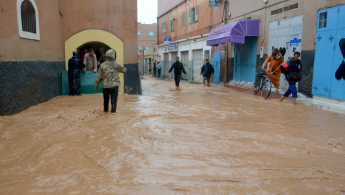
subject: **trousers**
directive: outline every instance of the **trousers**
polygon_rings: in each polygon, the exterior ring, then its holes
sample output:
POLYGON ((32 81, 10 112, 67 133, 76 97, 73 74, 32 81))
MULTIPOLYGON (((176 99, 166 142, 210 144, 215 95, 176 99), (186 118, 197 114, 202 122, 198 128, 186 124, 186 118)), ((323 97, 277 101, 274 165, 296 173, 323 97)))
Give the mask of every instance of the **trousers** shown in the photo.
POLYGON ((109 109, 109 99, 111 95, 111 111, 112 113, 116 113, 117 102, 118 96, 118 86, 111 88, 103 88, 104 105, 104 110, 106 113, 109 109))
POLYGON ((179 87, 179 85, 181 78, 181 74, 175 74, 175 83, 176 87, 179 87))
POLYGON ((296 85, 290 85, 289 83, 289 89, 285 92, 284 96, 287 97, 292 93, 292 98, 297 98, 297 90, 296 85))

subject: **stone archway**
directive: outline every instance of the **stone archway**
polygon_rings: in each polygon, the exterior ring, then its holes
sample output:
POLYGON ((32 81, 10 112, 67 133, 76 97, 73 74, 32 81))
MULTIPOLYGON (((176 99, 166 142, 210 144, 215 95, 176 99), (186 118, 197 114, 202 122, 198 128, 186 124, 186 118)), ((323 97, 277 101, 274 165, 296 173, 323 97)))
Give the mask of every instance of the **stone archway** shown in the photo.
MULTIPOLYGON (((116 61, 123 65, 124 61, 124 45, 122 40, 121 40, 115 35, 109 32, 103 30, 95 29, 88 29, 90 30, 85 30, 77 33, 75 34, 65 41, 65 56, 66 70, 68 70, 68 60, 72 57, 73 53, 73 51, 77 51, 80 47, 81 46, 91 42, 99 42, 109 46, 110 48, 114 49, 117 53, 117 59, 116 61)), ((119 87, 119 92, 124 93, 124 75, 120 73, 120 80, 122 85, 120 86, 119 87)))

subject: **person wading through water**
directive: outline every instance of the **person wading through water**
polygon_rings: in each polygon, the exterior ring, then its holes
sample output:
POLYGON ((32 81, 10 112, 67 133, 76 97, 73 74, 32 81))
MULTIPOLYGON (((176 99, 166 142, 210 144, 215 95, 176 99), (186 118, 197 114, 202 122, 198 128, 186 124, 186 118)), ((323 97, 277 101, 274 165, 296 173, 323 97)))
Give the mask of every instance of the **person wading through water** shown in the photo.
POLYGON ((182 73, 186 74, 186 72, 184 68, 182 63, 180 62, 179 61, 179 57, 176 57, 176 61, 172 66, 169 71, 170 74, 172 71, 172 69, 174 69, 175 79, 176 90, 179 90, 179 85, 181 78, 181 73, 184 72, 182 73))
POLYGON ((270 75, 269 76, 269 77, 276 89, 276 94, 278 94, 279 93, 280 79, 281 74, 280 65, 284 63, 284 58, 280 52, 277 48, 274 48, 271 55, 268 57, 262 66, 262 69, 265 70, 265 68, 270 61, 269 69, 268 67, 265 74, 275 73, 270 75))
POLYGON ((104 102, 104 112, 108 112, 109 101, 109 97, 111 94, 111 103, 112 107, 111 109, 111 113, 116 113, 117 102, 118 94, 118 86, 121 85, 119 75, 119 73, 126 73, 127 69, 123 67, 120 63, 116 62, 116 51, 112 49, 111 49, 106 52, 106 62, 103 63, 100 67, 94 86, 95 91, 98 91, 98 88, 101 81, 102 81, 103 92, 104 102))
POLYGON ((214 70, 213 65, 210 64, 208 59, 205 60, 206 64, 203 65, 201 70, 201 74, 199 75, 203 75, 203 83, 205 88, 205 84, 207 80, 207 85, 208 87, 212 86, 210 84, 210 77, 214 74, 214 70))
POLYGON ((78 59, 79 53, 75 51, 73 52, 73 56, 68 62, 68 70, 69 88, 70 90, 69 95, 72 96, 80 96, 81 94, 81 86, 80 73, 81 69, 84 73, 86 72, 85 67, 85 66, 79 58, 78 59))
POLYGON ((287 80, 289 84, 289 88, 281 98, 279 101, 280 102, 281 102, 287 97, 291 94, 292 94, 293 104, 296 105, 297 91, 296 82, 298 82, 302 80, 302 76, 301 72, 303 69, 302 63, 301 63, 299 59, 300 55, 299 51, 294 53, 294 58, 289 60, 283 64, 282 65, 280 68, 281 69, 283 74, 285 75, 287 80))

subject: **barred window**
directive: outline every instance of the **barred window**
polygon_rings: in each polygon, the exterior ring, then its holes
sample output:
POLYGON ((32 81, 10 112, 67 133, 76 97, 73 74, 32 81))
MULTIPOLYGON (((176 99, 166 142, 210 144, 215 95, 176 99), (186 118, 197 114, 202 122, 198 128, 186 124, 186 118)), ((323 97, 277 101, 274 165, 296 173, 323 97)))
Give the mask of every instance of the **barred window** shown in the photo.
POLYGON ((21 12, 22 26, 22 30, 26 32, 36 33, 36 21, 35 10, 33 6, 29 0, 24 0, 21 6, 21 12))
POLYGON ((17 19, 19 35, 22 38, 37 40, 40 40, 40 31, 39 18, 39 14, 37 6, 35 2, 35 0, 16 0, 17 2, 17 19))

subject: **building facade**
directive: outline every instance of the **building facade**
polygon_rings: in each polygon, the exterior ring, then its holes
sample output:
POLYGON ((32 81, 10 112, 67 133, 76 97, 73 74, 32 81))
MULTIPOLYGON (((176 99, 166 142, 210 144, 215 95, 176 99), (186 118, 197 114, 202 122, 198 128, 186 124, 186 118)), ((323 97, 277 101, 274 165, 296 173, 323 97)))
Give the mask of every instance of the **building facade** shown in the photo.
MULTIPOLYGON (((264 61, 271 52, 273 48, 282 48, 286 50, 285 61, 292 58, 294 52, 297 51, 301 52, 301 61, 304 67, 303 74, 303 79, 298 86, 299 91, 308 96, 321 96, 341 100, 345 100, 345 91, 338 86, 345 86, 345 79, 337 80, 334 75, 339 66, 342 57, 339 42, 341 38, 345 38, 345 33, 341 30, 344 26, 340 19, 344 17, 344 0, 333 1, 331 0, 275 0, 259 1, 247 0, 240 1, 232 0, 228 0, 228 7, 227 22, 231 23, 247 19, 260 19, 260 35, 255 37, 246 37, 246 44, 227 43, 228 57, 228 80, 243 81, 252 82, 257 74, 261 71, 261 67, 264 61), (246 56, 246 59, 252 59, 256 62, 255 66, 248 65, 250 60, 245 61, 241 60, 241 56, 246 56), (334 58, 337 58, 338 65, 332 65, 334 58), (256 74, 242 74, 253 70, 256 74), (255 48, 256 52, 250 52, 250 48, 255 48), (329 71, 326 77, 325 70, 329 71), (329 14, 328 8, 332 11, 329 14), (334 96, 331 96, 332 89, 334 96), (323 62, 322 59, 328 59, 323 62)), ((283 76, 281 77, 280 86, 281 89, 285 89, 289 86, 283 76)))
MULTIPOLYGON (((162 63, 162 76, 172 78, 167 72, 177 55, 183 63, 188 73, 182 77, 192 82, 200 83, 200 66, 207 57, 215 68, 215 73, 212 79, 214 83, 237 81, 255 82, 257 74, 262 72, 261 67, 273 48, 286 50, 284 57, 285 61, 292 58, 294 52, 298 50, 301 54, 301 60, 304 67, 302 80, 298 85, 298 91, 310 97, 322 97, 339 100, 345 100, 345 71, 345 63, 342 59, 345 55, 345 45, 345 38, 343 18, 345 0, 245 0, 241 1, 233 0, 223 0, 219 1, 209 0, 180 0, 170 1, 158 0, 158 58, 162 63), (216 31, 226 24, 228 28, 237 23, 241 23, 243 28, 247 30, 247 20, 259 20, 258 35, 246 35, 244 43, 229 42, 208 46, 207 41, 212 30, 216 31)), ((288 84, 282 75, 280 85, 281 90, 287 89, 288 84)), ((242 37, 244 33, 239 32, 242 37)))
POLYGON ((157 20, 158 26, 158 59, 162 65, 161 76, 172 78, 174 75, 167 72, 174 62, 176 57, 179 57, 187 73, 186 75, 182 74, 182 79, 188 80, 191 82, 201 83, 203 78, 200 76, 201 68, 205 59, 211 59, 212 47, 206 45, 207 35, 211 30, 224 24, 223 11, 224 13, 224 0, 222 0, 222 4, 213 7, 209 6, 209 0, 190 0, 186 1, 176 0, 172 1, 158 0, 158 16, 157 20), (165 37, 171 40, 164 40, 165 37))
POLYGON ((135 0, 121 0, 117 1, 103 0, 96 3, 90 0, 77 0, 73 1, 61 0, 53 0, 49 1, 41 0, 5 0, 0 2, 0 25, 6 27, 1 29, 0 38, 0 63, 1 75, 0 79, 2 86, 0 93, 0 115, 15 114, 41 102, 45 102, 54 97, 62 94, 62 71, 68 69, 67 62, 72 56, 73 51, 83 52, 84 48, 94 47, 96 52, 100 47, 116 49, 117 54, 117 60, 128 69, 128 74, 120 75, 122 84, 119 89, 123 93, 141 93, 140 79, 138 71, 136 52, 138 47, 137 26, 137 4, 135 0))
POLYGON ((145 74, 152 74, 153 72, 153 63, 154 63, 156 59, 156 55, 155 55, 157 47, 157 25, 156 23, 152 24, 144 24, 138 23, 138 50, 139 52, 138 59, 140 66, 140 72, 142 75, 145 74))

